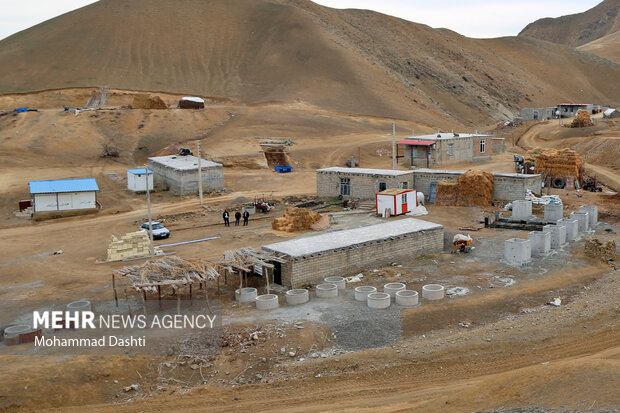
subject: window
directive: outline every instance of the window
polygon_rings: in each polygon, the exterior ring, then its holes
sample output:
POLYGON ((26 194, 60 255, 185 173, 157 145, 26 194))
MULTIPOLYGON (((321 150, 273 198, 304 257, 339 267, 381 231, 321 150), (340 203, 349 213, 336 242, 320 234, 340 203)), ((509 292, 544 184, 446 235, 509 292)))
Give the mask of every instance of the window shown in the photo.
POLYGON ((341 178, 340 181, 340 195, 341 195, 345 196, 350 195, 350 178, 341 178))
POLYGON ((402 189, 408 189, 408 182, 404 181, 406 182, 402 182, 402 189))
POLYGON ((485 153, 486 146, 486 142, 485 140, 481 140, 480 143, 480 153, 485 153))
POLYGON ((407 202, 407 195, 406 193, 401 195, 401 202, 402 204, 406 204, 407 202))
POLYGON ((448 147, 448 154, 451 156, 455 155, 454 154, 454 144, 449 144, 448 147))
POLYGON ((384 182, 379 182, 379 191, 383 191, 387 189, 386 183, 384 182))

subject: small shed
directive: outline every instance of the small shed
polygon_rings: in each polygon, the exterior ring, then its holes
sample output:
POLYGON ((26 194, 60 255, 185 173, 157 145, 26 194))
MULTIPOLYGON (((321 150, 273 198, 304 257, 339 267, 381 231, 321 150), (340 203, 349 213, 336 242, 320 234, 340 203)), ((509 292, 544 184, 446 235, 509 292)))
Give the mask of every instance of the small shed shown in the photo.
POLYGON ((198 97, 182 97, 180 101, 179 102, 179 108, 186 109, 201 109, 205 107, 205 103, 203 99, 198 97))
POLYGON ((620 111, 616 110, 618 109, 611 108, 606 110, 603 113, 603 117, 611 119, 612 118, 620 118, 620 111))
POLYGON ((97 208, 97 200, 96 195, 99 190, 98 186, 94 178, 87 178, 83 179, 48 180, 40 181, 29 181, 30 194, 33 198, 34 204, 34 213, 40 212, 63 211, 93 209, 97 208))
POLYGON ((383 191, 376 194, 376 214, 384 214, 389 209, 391 215, 400 215, 405 214, 417 206, 417 191, 409 189, 390 189, 383 191))
POLYGON ((151 191, 153 188, 153 171, 148 170, 148 174, 146 168, 142 168, 140 169, 131 169, 127 170, 127 188, 132 191, 137 192, 146 192, 147 188, 147 175, 148 177, 148 187, 151 191))

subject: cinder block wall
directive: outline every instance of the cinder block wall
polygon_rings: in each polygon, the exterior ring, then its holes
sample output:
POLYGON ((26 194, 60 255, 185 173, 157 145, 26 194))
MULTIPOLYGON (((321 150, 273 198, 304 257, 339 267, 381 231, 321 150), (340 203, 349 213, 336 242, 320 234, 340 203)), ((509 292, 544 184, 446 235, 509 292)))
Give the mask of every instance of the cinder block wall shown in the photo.
POLYGON ((421 192, 428 196, 430 190, 430 186, 431 182, 438 182, 446 180, 457 180, 463 172, 447 172, 437 171, 431 172, 413 171, 413 188, 420 192, 421 192))
POLYGON ((413 178, 411 173, 395 176, 388 176, 351 174, 335 172, 317 172, 316 176, 317 192, 317 196, 323 198, 337 198, 340 194, 340 182, 341 178, 349 178, 350 182, 351 192, 349 196, 343 196, 344 199, 359 199, 363 200, 374 199, 377 192, 379 192, 379 182, 386 182, 386 189, 397 188, 402 188, 403 182, 407 182, 408 189, 413 189, 413 178))
POLYGON ((443 247, 443 228, 423 231, 404 235, 391 239, 374 241, 349 247, 316 254, 311 256, 293 259, 282 266, 282 283, 287 286, 298 287, 305 284, 321 283, 325 277, 337 275, 342 276, 355 271, 371 268, 397 261, 428 253, 440 252, 443 247))
MULTIPOLYGON (((198 194, 198 182, 197 171, 179 171, 154 162, 148 161, 148 168, 154 172, 155 182, 168 188, 179 195, 198 194)), ((209 191, 223 189, 224 185, 223 180, 223 166, 212 166, 214 167, 203 168, 202 176, 203 180, 203 191, 209 191)))
POLYGON ((528 189, 537 194, 541 193, 542 176, 538 175, 525 175, 505 176, 494 174, 494 189, 493 198, 500 200, 510 200, 523 199, 528 189))

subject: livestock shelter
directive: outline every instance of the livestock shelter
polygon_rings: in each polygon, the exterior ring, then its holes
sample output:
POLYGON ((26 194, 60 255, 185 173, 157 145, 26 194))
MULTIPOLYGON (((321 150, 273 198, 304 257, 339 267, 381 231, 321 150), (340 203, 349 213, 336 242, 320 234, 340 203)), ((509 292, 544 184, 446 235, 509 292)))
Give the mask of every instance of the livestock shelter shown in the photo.
POLYGON ((499 153, 503 151, 504 142, 503 138, 495 138, 491 135, 476 133, 471 134, 449 133, 440 132, 435 134, 412 136, 397 142, 397 159, 403 159, 406 166, 424 167, 428 168, 441 166, 453 163, 471 162, 488 159, 495 153, 499 153), (404 154, 400 155, 400 147, 404 147, 404 154))
POLYGON ((356 199, 367 200, 374 199, 376 194, 387 189, 408 189, 412 188, 412 176, 411 171, 357 168, 331 167, 316 170, 317 190, 317 196, 324 198, 334 198, 339 197, 343 199, 356 199))
POLYGON ((408 213, 413 208, 417 208, 417 191, 410 189, 390 189, 383 191, 376 194, 376 201, 375 205, 377 214, 384 214, 389 209, 389 215, 400 215, 408 213))
POLYGON ((389 222, 352 229, 330 232, 308 237, 300 237, 286 241, 263 246, 262 249, 280 257, 284 262, 274 264, 274 282, 293 288, 312 283, 321 282, 325 277, 337 275, 341 276, 370 267, 375 267, 403 259, 408 259, 420 255, 439 252, 443 249, 444 230, 442 225, 413 218, 393 220, 389 222))
POLYGON ((205 104, 204 99, 197 97, 182 97, 179 102, 178 107, 182 109, 201 109, 205 107, 205 104))
POLYGON ((153 177, 153 171, 149 170, 147 174, 146 168, 142 168, 140 169, 133 169, 127 170, 127 187, 130 191, 139 192, 146 192, 147 188, 147 176, 148 178, 148 188, 153 191, 153 184, 154 186, 153 177))
POLYGON ((29 182, 30 193, 33 199, 33 213, 46 212, 70 211, 96 209, 97 207, 97 192, 99 188, 94 178, 54 180, 32 181, 29 182))
MULTIPOLYGON (((155 183, 171 190, 181 196, 198 193, 198 158, 192 155, 168 155, 148 158, 148 169, 154 172, 155 183)), ((223 177, 223 168, 222 164, 202 159, 201 163, 203 190, 209 192, 220 190, 224 188, 223 177)))

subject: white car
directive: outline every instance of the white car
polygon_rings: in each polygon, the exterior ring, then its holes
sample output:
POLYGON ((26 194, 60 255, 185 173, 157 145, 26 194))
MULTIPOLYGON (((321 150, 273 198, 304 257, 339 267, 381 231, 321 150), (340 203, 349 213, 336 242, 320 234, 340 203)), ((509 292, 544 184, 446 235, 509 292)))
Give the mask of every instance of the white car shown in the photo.
MULTIPOLYGON (((153 239, 160 239, 169 238, 171 232, 160 223, 153 220, 151 223, 153 235, 153 239)), ((139 228, 139 230, 145 230, 148 234, 149 228, 149 224, 144 222, 139 228)))

